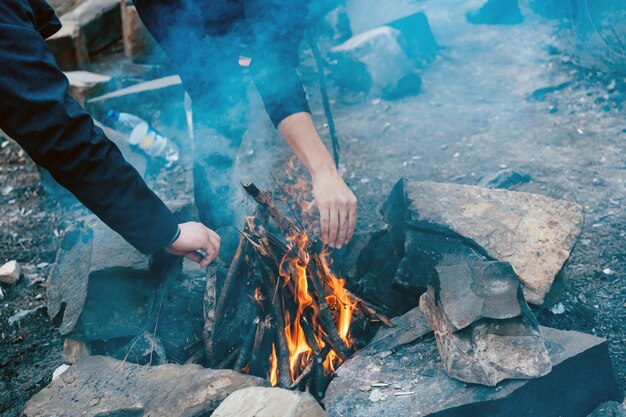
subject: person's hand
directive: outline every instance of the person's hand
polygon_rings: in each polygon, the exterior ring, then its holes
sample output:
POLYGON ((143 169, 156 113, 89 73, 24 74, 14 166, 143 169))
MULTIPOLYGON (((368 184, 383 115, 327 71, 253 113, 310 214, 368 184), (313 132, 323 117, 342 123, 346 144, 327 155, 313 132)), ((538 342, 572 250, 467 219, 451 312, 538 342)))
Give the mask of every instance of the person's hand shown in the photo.
POLYGON ((187 222, 179 225, 180 229, 180 235, 171 245, 165 248, 166 251, 172 254, 185 257, 197 263, 202 267, 206 267, 218 256, 220 247, 220 238, 218 234, 201 223, 195 222, 187 222))
POLYGON ((357 199, 345 183, 337 171, 333 170, 313 177, 313 193, 319 210, 320 216, 321 237, 323 242, 334 248, 339 249, 350 241, 354 232, 356 224, 357 206, 357 199))

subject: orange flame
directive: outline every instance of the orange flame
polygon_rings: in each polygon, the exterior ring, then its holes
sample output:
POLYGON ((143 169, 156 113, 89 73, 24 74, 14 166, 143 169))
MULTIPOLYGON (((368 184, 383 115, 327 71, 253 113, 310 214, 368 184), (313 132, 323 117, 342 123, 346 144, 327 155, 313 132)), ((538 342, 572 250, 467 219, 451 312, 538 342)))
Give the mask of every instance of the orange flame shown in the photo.
POLYGON ((277 357, 275 345, 273 343, 272 348, 272 352, 270 356, 270 381, 272 386, 277 386, 278 382, 278 370, 277 357))

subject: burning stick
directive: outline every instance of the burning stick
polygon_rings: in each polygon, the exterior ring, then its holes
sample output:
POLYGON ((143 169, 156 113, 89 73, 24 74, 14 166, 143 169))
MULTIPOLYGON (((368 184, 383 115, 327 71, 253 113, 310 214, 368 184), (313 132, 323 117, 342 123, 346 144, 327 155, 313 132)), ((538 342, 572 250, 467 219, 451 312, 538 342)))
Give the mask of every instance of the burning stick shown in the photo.
POLYGON ((326 301, 326 297, 325 290, 318 278, 320 275, 320 269, 316 262, 310 263, 306 266, 311 272, 309 275, 310 281, 313 285, 314 289, 318 296, 319 312, 320 312, 319 317, 320 324, 328 337, 332 348, 344 362, 351 354, 340 337, 332 317, 330 310, 326 301))
POLYGON ((346 289, 344 290, 348 296, 355 305, 357 309, 361 311, 364 315, 372 320, 377 320, 383 323, 386 327, 393 328, 397 326, 387 317, 379 313, 372 308, 363 300, 346 289))
MULTIPOLYGON (((279 385, 285 388, 291 385, 292 381, 290 364, 289 363, 289 350, 284 330, 285 326, 284 317, 279 297, 270 297, 273 314, 277 324, 277 328, 275 340, 276 344, 276 357, 278 362, 279 378, 279 385)), ((259 256, 258 259, 258 264, 261 270, 263 277, 265 292, 266 296, 274 293, 277 284, 272 271, 263 261, 259 256)))
POLYGON ((288 388, 292 390, 298 388, 303 381, 311 375, 313 366, 313 360, 310 360, 307 365, 301 373, 288 388))

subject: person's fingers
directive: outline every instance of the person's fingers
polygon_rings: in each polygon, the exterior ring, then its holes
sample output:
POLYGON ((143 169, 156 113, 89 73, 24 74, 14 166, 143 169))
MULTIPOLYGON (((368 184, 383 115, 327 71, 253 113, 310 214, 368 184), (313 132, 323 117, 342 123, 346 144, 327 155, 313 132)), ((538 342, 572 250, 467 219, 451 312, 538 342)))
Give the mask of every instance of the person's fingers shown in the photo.
POLYGON ((339 217, 339 230, 337 240, 337 248, 339 249, 347 243, 347 239, 349 220, 349 207, 347 203, 342 205, 338 213, 339 217))
POLYGON ((330 219, 330 214, 329 210, 327 206, 324 205, 319 207, 320 215, 320 220, 321 238, 324 243, 329 243, 330 219))
POLYGON ((337 238, 339 230, 339 213, 337 207, 333 207, 330 211, 329 224, 330 229, 329 234, 329 238, 328 243, 331 247, 336 248, 337 246, 337 238))
POLYGON ((200 264, 203 260, 203 258, 204 258, 202 254, 196 251, 190 251, 192 252, 187 252, 183 254, 184 257, 189 259, 196 263, 200 264))
POLYGON ((348 227, 346 243, 347 243, 351 240, 354 233, 356 227, 357 217, 357 201, 354 197, 349 206, 348 217, 348 227))

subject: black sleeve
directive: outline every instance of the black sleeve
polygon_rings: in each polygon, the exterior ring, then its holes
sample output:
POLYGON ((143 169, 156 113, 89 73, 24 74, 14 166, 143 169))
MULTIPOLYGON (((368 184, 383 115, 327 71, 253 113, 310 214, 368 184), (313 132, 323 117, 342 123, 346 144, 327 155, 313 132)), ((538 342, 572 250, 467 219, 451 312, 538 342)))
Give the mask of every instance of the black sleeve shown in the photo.
POLYGON ((308 1, 302 0, 246 0, 245 9, 247 23, 251 32, 250 54, 252 59, 250 69, 258 89, 262 97, 267 111, 276 127, 287 116, 300 112, 310 112, 304 89, 296 70, 299 60, 299 46, 303 37, 308 9, 308 1))
POLYGON ((178 230, 178 224, 173 214, 147 186, 137 171, 124 160, 119 150, 93 122, 90 116, 67 94, 68 83, 41 36, 32 26, 32 22, 5 23, 0 18, 0 128, 20 144, 36 163, 48 169, 56 180, 75 195, 80 201, 109 226, 139 250, 145 253, 152 253, 170 244, 178 230))

